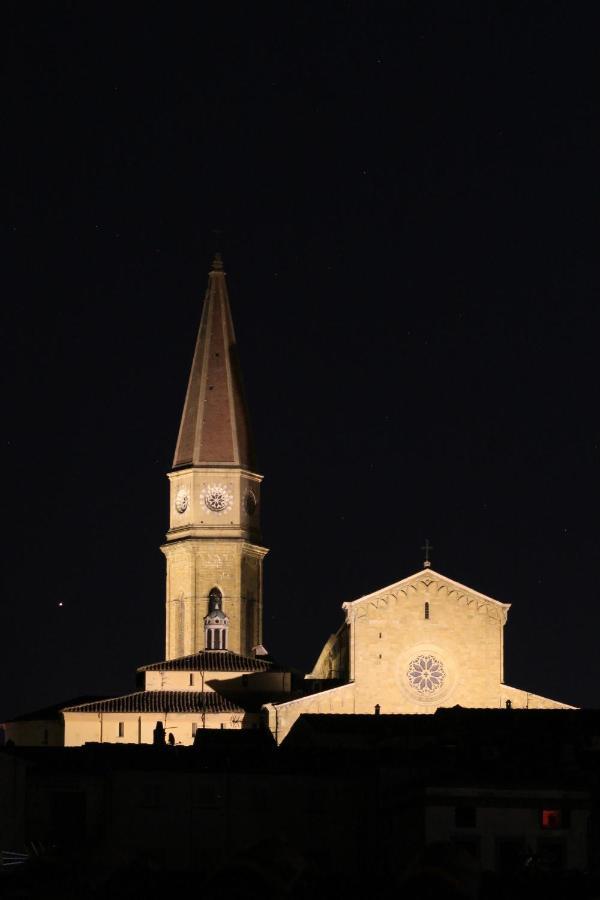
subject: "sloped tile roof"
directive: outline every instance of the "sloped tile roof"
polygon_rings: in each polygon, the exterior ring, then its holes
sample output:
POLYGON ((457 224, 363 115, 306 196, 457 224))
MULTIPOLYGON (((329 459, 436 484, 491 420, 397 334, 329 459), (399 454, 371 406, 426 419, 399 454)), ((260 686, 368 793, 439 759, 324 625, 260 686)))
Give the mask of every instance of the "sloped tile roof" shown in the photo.
POLYGON ((247 410, 242 387, 240 369, 223 265, 217 254, 210 273, 174 459, 173 468, 215 464, 240 466, 254 470, 255 465, 247 410))
POLYGON ((244 712, 242 708, 221 695, 214 692, 170 691, 141 691, 108 699, 65 708, 62 712, 102 712, 109 713, 113 712, 192 713, 215 713, 244 712))
POLYGON ((261 658, 248 657, 229 651, 203 651, 187 656, 159 662, 151 664, 138 668, 137 672, 148 671, 169 671, 178 670, 187 671, 238 672, 281 671, 281 667, 267 659, 261 658))

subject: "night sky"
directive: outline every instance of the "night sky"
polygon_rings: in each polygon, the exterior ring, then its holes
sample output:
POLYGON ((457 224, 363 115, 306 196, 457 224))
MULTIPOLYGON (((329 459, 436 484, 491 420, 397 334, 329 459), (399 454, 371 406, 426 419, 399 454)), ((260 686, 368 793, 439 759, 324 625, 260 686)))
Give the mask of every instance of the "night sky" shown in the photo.
POLYGON ((3 169, 8 193, 4 233, 4 580, 1 609, 0 719, 78 695, 129 692, 137 666, 164 658, 164 559, 159 549, 168 525, 168 479, 214 241, 219 229, 263 486, 265 561, 265 645, 280 660, 307 670, 342 619, 341 604, 420 570, 424 538, 432 541, 434 569, 513 606, 506 631, 506 682, 577 705, 600 706, 598 554, 600 430, 598 410, 600 130, 597 4, 555 2, 231 3, 211 4, 10 4, 6 13, 8 92, 4 107, 3 169))

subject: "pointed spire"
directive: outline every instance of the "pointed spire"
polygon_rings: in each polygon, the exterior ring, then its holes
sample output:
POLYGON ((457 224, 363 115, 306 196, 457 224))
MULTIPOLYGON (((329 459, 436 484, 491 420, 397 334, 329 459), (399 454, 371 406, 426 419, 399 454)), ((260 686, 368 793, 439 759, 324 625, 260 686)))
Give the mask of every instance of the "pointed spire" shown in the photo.
POLYGON ((223 262, 220 253, 216 253, 211 268, 175 453, 173 467, 216 465, 234 465, 254 470, 255 466, 250 433, 248 415, 244 398, 223 262))

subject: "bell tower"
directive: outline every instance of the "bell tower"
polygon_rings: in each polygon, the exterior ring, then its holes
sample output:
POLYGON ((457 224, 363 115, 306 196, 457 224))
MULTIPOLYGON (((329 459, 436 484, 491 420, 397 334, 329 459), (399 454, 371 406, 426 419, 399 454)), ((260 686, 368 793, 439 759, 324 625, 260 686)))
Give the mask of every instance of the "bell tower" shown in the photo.
POLYGON ((183 411, 170 479, 170 526, 162 549, 167 562, 166 611, 166 660, 188 655, 206 648, 206 642, 213 631, 205 626, 215 612, 215 597, 219 596, 218 612, 227 619, 227 649, 245 655, 262 642, 262 561, 268 551, 260 544, 260 485, 263 477, 256 472, 247 411, 243 393, 225 274, 221 257, 217 253, 211 268, 183 411))

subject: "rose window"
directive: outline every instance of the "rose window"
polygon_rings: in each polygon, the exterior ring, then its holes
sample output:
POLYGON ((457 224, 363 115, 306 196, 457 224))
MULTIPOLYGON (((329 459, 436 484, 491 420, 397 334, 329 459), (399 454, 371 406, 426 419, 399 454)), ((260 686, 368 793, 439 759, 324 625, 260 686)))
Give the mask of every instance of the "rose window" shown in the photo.
POLYGON ((226 485, 220 484, 207 485, 201 493, 206 507, 211 511, 215 513, 223 513, 232 509, 233 501, 233 496, 226 485))
POLYGON ((175 507, 178 513, 182 514, 186 511, 189 503, 189 496, 187 490, 181 488, 177 493, 175 500, 175 507))
POLYGON ((431 655, 420 655, 411 661, 408 668, 407 675, 410 683, 413 688, 422 693, 435 693, 442 685, 445 678, 445 671, 442 661, 431 655))
POLYGON ((223 511, 227 505, 227 496, 225 492, 217 488, 212 488, 206 495, 206 506, 213 511, 223 511))

